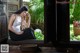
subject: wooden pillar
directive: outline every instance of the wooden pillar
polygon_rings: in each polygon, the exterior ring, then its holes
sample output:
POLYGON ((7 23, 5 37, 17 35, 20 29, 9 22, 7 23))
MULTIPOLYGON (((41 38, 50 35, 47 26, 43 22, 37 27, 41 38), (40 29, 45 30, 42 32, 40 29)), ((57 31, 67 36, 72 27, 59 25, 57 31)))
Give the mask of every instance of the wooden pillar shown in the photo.
POLYGON ((23 4, 23 0, 20 0, 19 3, 20 8, 23 4))

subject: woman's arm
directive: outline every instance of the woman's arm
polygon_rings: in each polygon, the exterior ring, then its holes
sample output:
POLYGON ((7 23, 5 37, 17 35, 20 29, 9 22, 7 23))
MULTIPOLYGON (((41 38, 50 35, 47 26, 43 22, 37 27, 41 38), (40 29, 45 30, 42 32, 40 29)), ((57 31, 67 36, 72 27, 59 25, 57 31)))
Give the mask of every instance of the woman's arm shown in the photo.
POLYGON ((26 20, 25 18, 26 22, 25 28, 29 28, 30 26, 31 21, 31 17, 29 13, 27 13, 26 17, 25 15, 26 20))
POLYGON ((31 17, 29 13, 28 14, 28 18, 29 16, 28 23, 28 29, 30 27, 31 19, 31 17))
POLYGON ((10 18, 8 25, 8 30, 12 31, 14 33, 20 35, 18 34, 22 34, 22 32, 18 33, 12 28, 13 23, 15 19, 15 15, 13 14, 10 18))

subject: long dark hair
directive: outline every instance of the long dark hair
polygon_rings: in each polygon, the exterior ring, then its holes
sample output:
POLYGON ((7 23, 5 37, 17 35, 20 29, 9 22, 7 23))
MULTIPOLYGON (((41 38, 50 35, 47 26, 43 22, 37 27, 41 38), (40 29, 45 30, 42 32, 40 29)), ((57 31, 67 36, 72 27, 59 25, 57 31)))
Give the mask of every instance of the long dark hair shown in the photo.
POLYGON ((17 11, 13 14, 20 14, 24 11, 28 11, 28 7, 26 6, 21 7, 18 11, 17 11))

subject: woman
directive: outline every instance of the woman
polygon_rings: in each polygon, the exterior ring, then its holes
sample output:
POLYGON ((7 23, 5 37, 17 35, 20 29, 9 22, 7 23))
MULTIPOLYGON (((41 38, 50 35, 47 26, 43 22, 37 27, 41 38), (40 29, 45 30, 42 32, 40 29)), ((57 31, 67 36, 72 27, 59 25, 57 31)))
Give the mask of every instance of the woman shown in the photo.
POLYGON ((30 24, 31 18, 29 13, 28 12, 28 8, 25 6, 24 6, 21 8, 13 14, 11 16, 9 21, 8 28, 11 40, 17 41, 29 39, 35 39, 33 32, 30 28, 30 24))

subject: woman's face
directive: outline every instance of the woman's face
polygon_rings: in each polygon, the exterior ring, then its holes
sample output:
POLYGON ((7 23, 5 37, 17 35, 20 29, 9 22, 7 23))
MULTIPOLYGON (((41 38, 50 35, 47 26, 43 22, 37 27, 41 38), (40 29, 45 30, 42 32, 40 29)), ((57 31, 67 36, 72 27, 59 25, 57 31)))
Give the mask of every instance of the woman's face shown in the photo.
POLYGON ((27 15, 28 11, 24 11, 21 13, 23 17, 27 15))

